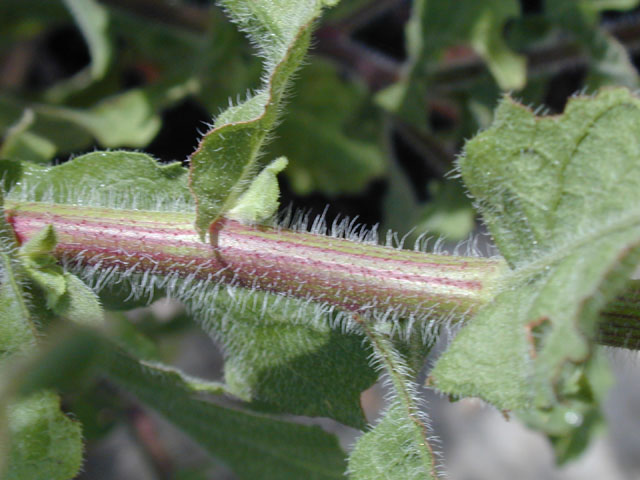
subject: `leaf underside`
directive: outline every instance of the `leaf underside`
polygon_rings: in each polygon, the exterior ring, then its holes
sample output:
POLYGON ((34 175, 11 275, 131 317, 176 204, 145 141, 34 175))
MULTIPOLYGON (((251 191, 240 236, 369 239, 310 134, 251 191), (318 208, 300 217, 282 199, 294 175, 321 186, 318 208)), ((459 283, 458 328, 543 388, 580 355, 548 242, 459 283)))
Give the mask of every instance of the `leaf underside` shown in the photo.
MULTIPOLYGON (((595 98, 573 98, 562 116, 540 117, 506 97, 497 110, 493 126, 469 142, 459 165, 462 175, 500 250, 513 269, 504 281, 503 290, 459 334, 437 363, 432 375, 433 384, 441 391, 458 396, 478 396, 505 410, 532 410, 538 414, 538 426, 557 411, 572 412, 583 418, 592 414, 601 395, 596 387, 607 383, 594 378, 591 372, 602 371, 593 364, 602 361, 594 357, 594 340, 599 312, 627 283, 640 258, 640 136, 640 101, 625 89, 602 90, 595 98)), ((568 415, 564 425, 567 432, 583 423, 573 415, 568 415)))
POLYGON ((364 429, 365 420, 360 401, 360 394, 377 380, 377 372, 369 364, 370 348, 364 345, 361 335, 337 332, 330 327, 331 317, 326 313, 318 313, 313 306, 299 300, 279 298, 271 294, 238 290, 231 297, 223 293, 217 295, 216 314, 204 322, 204 327, 219 341, 225 352, 225 379, 231 392, 250 402, 253 408, 269 412, 324 417, 329 417, 355 428, 364 429), (293 321, 296 317, 303 321, 293 321), (233 319, 225 321, 221 318, 233 319))

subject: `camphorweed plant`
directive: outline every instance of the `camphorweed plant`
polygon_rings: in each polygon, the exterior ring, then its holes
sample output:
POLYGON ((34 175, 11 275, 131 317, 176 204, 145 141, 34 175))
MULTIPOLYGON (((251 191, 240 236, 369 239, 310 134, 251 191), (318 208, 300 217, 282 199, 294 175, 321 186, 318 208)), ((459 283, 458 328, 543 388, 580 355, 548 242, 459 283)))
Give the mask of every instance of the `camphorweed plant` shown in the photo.
POLYGON ((630 278, 640 259, 640 99, 620 87, 570 100, 563 115, 539 117, 507 96, 500 103, 491 126, 468 142, 456 167, 499 250, 501 256, 453 255, 426 253, 417 240, 415 250, 404 250, 392 234, 381 247, 377 234, 347 219, 327 225, 324 219, 279 213, 277 174, 288 165, 284 157, 261 163, 260 153, 280 115, 289 82, 306 55, 313 24, 329 0, 223 0, 228 15, 247 34, 265 63, 261 88, 219 115, 191 157, 189 171, 177 163, 162 166, 145 153, 116 150, 85 154, 55 167, 8 159, 2 162, 4 189, 0 260, 0 331, 3 415, 1 451, 6 479, 71 479, 81 470, 83 450, 82 425, 62 412, 59 394, 96 379, 107 379, 163 415, 245 479, 397 479, 435 479, 445 476, 447 461, 439 456, 421 393, 427 387, 454 398, 477 397, 549 436, 560 462, 578 455, 598 422, 609 375, 600 344, 637 349, 640 286, 630 278), (114 328, 107 310, 127 309, 166 296, 182 301, 191 317, 225 350, 225 379, 219 383, 192 377, 162 363, 133 336, 114 328), (299 424, 281 414, 327 417, 364 431, 346 458, 335 436, 315 426, 299 424), (385 412, 375 425, 367 426, 360 404, 360 394, 381 376, 389 391, 385 412), (426 355, 441 333, 457 333, 422 383, 426 355))

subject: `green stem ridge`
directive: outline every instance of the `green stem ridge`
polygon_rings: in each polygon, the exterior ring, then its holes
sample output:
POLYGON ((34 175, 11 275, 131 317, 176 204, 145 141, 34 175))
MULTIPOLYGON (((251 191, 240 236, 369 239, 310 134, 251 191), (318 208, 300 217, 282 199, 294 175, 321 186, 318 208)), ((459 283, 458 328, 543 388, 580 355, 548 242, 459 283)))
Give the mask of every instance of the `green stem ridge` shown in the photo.
MULTIPOLYGON (((53 224, 59 241, 54 254, 61 259, 74 259, 87 268, 117 270, 129 274, 177 275, 182 278, 225 283, 322 302, 353 313, 393 311, 396 317, 422 319, 436 315, 459 320, 475 312, 493 298, 503 273, 508 270, 503 259, 437 255, 385 247, 338 238, 277 228, 246 225, 224 218, 217 231, 217 244, 202 243, 193 226, 193 213, 183 213, 124 210, 49 203, 6 201, 6 216, 21 244, 46 225, 53 224)), ((631 288, 604 311, 601 329, 601 343, 634 348, 640 345, 640 286, 633 282, 631 288)))

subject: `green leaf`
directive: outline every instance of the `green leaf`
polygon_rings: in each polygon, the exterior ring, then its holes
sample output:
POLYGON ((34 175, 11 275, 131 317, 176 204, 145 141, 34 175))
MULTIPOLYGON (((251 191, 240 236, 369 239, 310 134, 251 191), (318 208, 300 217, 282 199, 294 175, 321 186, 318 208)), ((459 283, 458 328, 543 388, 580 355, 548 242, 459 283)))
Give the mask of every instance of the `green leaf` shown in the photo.
POLYGON ((313 21, 319 16, 323 4, 322 0, 272 0, 261 2, 242 0, 224 0, 222 4, 239 27, 249 33, 250 38, 265 60, 264 87, 244 102, 229 108, 217 118, 211 131, 206 134, 191 158, 190 183, 191 190, 196 200, 196 227, 203 238, 212 222, 235 205, 247 184, 256 174, 258 156, 269 131, 274 127, 282 97, 290 77, 297 69, 308 48, 313 21))
POLYGON ((8 128, 11 124, 16 123, 25 109, 30 108, 35 114, 35 120, 29 131, 29 135, 44 139, 55 146, 58 152, 70 152, 83 149, 92 144, 94 139, 104 147, 127 147, 138 148, 146 146, 157 134, 162 124, 158 111, 161 107, 177 101, 197 89, 197 83, 187 80, 182 83, 163 89, 156 86, 132 89, 106 97, 90 106, 83 108, 29 102, 18 98, 0 95, 0 129, 8 128))
POLYGON ((626 49, 619 41, 600 26, 600 10, 617 9, 623 10, 631 8, 638 4, 637 0, 583 0, 579 1, 571 0, 546 1, 545 9, 549 18, 560 28, 568 31, 575 35, 584 46, 590 57, 589 67, 590 71, 586 82, 591 88, 596 89, 605 85, 622 85, 636 89, 639 85, 638 73, 632 62, 626 49))
POLYGON ((594 403, 602 405, 606 398, 606 393, 612 384, 606 353, 601 349, 597 349, 594 358, 590 360, 584 373, 573 378, 570 393, 571 403, 565 404, 544 412, 534 411, 518 411, 519 418, 527 423, 532 428, 545 432, 549 438, 555 451, 557 463, 562 464, 575 459, 585 450, 591 440, 605 430, 605 422, 601 412, 594 408, 594 403))
POLYGON ((231 408, 213 403, 212 399, 225 393, 224 386, 188 376, 173 368, 157 363, 139 360, 124 352, 110 341, 89 330, 76 330, 54 345, 22 376, 23 384, 21 391, 26 392, 56 385, 63 382, 69 386, 76 385, 79 376, 98 369, 117 384, 157 411, 203 446, 209 452, 229 465, 242 479, 271 480, 307 478, 317 480, 342 478, 345 467, 344 456, 336 437, 315 426, 298 425, 240 408, 231 408))
POLYGON ((70 124, 82 130, 94 138, 104 147, 145 147, 159 131, 161 124, 161 120, 158 114, 152 97, 144 89, 133 89, 105 98, 90 108, 84 109, 45 105, 34 105, 33 110, 43 118, 36 130, 44 136, 51 135, 50 127, 58 128, 60 140, 55 142, 61 150, 71 150, 80 148, 72 144, 75 140, 65 135, 64 126, 70 124))
POLYGON ((33 394, 10 405, 7 414, 10 437, 10 453, 8 465, 2 478, 6 480, 68 480, 76 476, 82 464, 82 436, 80 424, 66 417, 60 410, 60 401, 57 395, 49 391, 43 391, 33 394))
POLYGON ((24 258, 36 262, 42 259, 41 257, 48 255, 53 251, 57 243, 57 239, 52 225, 48 225, 35 234, 25 243, 19 248, 19 255, 24 258))
POLYGON ((150 156, 142 153, 122 151, 88 153, 58 166, 49 167, 27 164, 23 165, 24 172, 20 182, 10 193, 10 198, 20 199, 25 197, 33 201, 49 201, 57 203, 76 203, 117 208, 132 208, 152 210, 160 209, 191 209, 191 198, 187 185, 187 170, 178 162, 161 166, 150 156))
POLYGON ((339 333, 330 328, 331 317, 314 306, 294 299, 285 299, 269 294, 235 289, 232 295, 220 291, 211 320, 204 321, 204 326, 222 345, 225 352, 225 379, 232 393, 251 403, 252 407, 269 412, 329 417, 356 428, 364 428, 365 420, 360 401, 360 394, 376 381, 377 373, 369 365, 370 349, 364 346, 360 335, 339 333))
POLYGON ((108 35, 109 19, 108 12, 105 7, 94 0, 63 0, 64 4, 73 16, 77 25, 86 41, 89 51, 91 59, 88 78, 85 72, 81 72, 71 79, 70 83, 77 87, 83 87, 91 80, 96 80, 101 78, 105 75, 111 59, 111 49, 110 40, 108 35))
MULTIPOLYGON (((563 116, 539 117, 507 97, 498 108, 493 126, 468 143, 459 164, 462 175, 500 250, 514 270, 504 278, 504 286, 492 302, 464 327, 436 365, 431 377, 437 388, 452 395, 479 396, 502 409, 531 410, 542 416, 557 408, 569 409, 580 408, 585 416, 584 398, 576 398, 578 386, 583 381, 592 390, 605 383, 591 378, 595 334, 599 312, 606 303, 625 287, 640 258, 640 166, 637 161, 640 154, 640 101, 624 89, 603 90, 595 98, 576 98, 570 101, 563 116)), ((588 402, 594 413, 601 392, 595 392, 588 402)))
POLYGON ((637 7, 640 2, 637 0, 582 0, 582 3, 588 5, 589 7, 599 11, 610 10, 629 10, 637 7))
POLYGON ((53 225, 48 225, 34 235, 18 249, 18 257, 21 261, 26 274, 46 295, 46 307, 57 315, 77 323, 91 325, 100 325, 103 320, 103 314, 97 296, 76 276, 64 271, 58 264, 53 254, 57 241, 53 225))
POLYGON ((287 105, 287 113, 276 131, 276 139, 268 150, 275 155, 285 155, 291 162, 285 173, 298 194, 307 194, 313 191, 320 191, 329 195, 361 192, 370 181, 384 173, 385 163, 381 149, 376 139, 380 130, 378 115, 366 108, 367 94, 362 85, 340 78, 334 66, 319 58, 314 57, 311 63, 304 68, 296 80, 295 93, 287 105))
MULTIPOLYGON (((66 480, 73 478, 80 469, 82 460, 82 438, 79 424, 68 419, 60 410, 59 398, 52 392, 38 392, 27 398, 9 402, 6 380, 12 372, 10 360, 17 355, 23 355, 33 351, 36 345, 36 328, 28 308, 23 284, 26 273, 16 257, 17 245, 11 228, 5 220, 4 211, 0 211, 0 364, 3 379, 0 400, 0 416, 7 415, 0 423, 7 422, 7 432, 0 428, 0 467, 3 479, 66 480)), ((39 248, 32 243, 27 250, 33 252, 39 248)), ((48 236, 44 233, 40 243, 46 244, 48 236)))
POLYGON ((524 59, 510 50, 503 39, 503 28, 508 19, 521 15, 518 2, 513 0, 464 0, 453 3, 446 0, 419 0, 414 7, 413 18, 407 29, 407 39, 411 54, 418 57, 417 64, 420 69, 427 72, 435 67, 434 62, 440 58, 446 48, 464 44, 470 45, 487 63, 489 69, 502 89, 519 89, 524 86, 526 79, 526 68, 524 59))
MULTIPOLYGON (((279 297, 257 293, 249 294, 237 289, 234 299, 220 294, 218 304, 208 306, 206 311, 216 313, 209 319, 197 318, 226 346, 228 357, 226 371, 234 386, 234 393, 253 403, 255 407, 272 412, 331 417, 350 425, 363 428, 364 419, 359 399, 361 392, 375 381, 376 375, 367 363, 367 349, 362 347, 360 338, 353 335, 342 336, 333 331, 325 324, 312 326, 295 323, 291 319, 317 316, 315 310, 304 303, 288 300, 280 304, 279 297), (219 324, 218 308, 229 312, 229 317, 234 318, 233 327, 219 324), (269 314, 263 319, 259 314, 263 301, 270 305, 269 314), (246 338, 254 339, 249 349, 246 338), (249 307, 255 299, 260 299, 253 308, 249 307), (297 380, 291 381, 294 372, 297 380)), ((74 159, 57 167, 29 167, 28 183, 16 187, 11 196, 18 198, 28 189, 30 199, 50 198, 54 201, 64 203, 75 198, 68 185, 83 185, 77 200, 88 202, 87 197, 82 195, 85 189, 99 191, 111 203, 125 195, 136 198, 135 208, 153 208, 156 204, 154 194, 172 197, 188 196, 185 171, 178 163, 161 168, 147 155, 128 152, 97 152, 74 159), (101 165, 110 165, 104 170, 101 165)), ((121 291, 121 296, 126 299, 130 291, 121 291)))
POLYGON ((22 262, 27 276, 46 294, 46 304, 48 309, 54 310, 60 299, 66 290, 66 283, 63 270, 57 263, 55 259, 51 253, 55 247, 57 240, 52 226, 48 225, 38 232, 24 244, 19 248, 18 255, 22 262))
POLYGON ((335 437, 322 431, 319 427, 304 426, 273 419, 267 416, 244 410, 223 407, 197 397, 199 392, 173 371, 138 362, 124 355, 111 356, 105 367, 107 375, 183 430, 212 454, 224 461, 243 479, 270 480, 309 478, 315 480, 337 478, 342 478, 345 467, 342 452, 335 437))
POLYGON ((21 162, 17 160, 0 159, 0 188, 2 192, 7 192, 11 190, 23 175, 23 167, 21 162))
POLYGON ((65 283, 65 292, 56 306, 55 312, 65 319, 83 325, 101 325, 104 321, 103 312, 96 294, 76 276, 66 271, 63 276, 65 283))
POLYGON ((429 183, 428 188, 431 195, 431 200, 421 210, 415 231, 418 235, 425 232, 431 235, 441 235, 451 241, 459 241, 468 237, 473 230, 475 222, 475 214, 469 201, 466 196, 460 182, 453 180, 440 182, 434 181, 429 183))
POLYGON ((8 224, 4 212, 2 194, 0 190, 0 322, 0 362, 14 354, 21 352, 25 353, 33 348, 36 342, 36 329, 32 322, 31 316, 25 299, 24 284, 24 273, 19 262, 15 259, 17 248, 17 242, 12 227, 8 224))
POLYGON ((36 333, 35 328, 31 321, 30 314, 24 299, 25 295, 20 280, 16 278, 10 257, 7 253, 1 252, 0 257, 0 319, 0 361, 20 351, 26 352, 33 348, 36 342, 36 333))
POLYGON ((378 424, 371 430, 359 438, 354 449, 349 458, 348 472, 350 480, 377 480, 382 478, 392 480, 424 480, 436 477, 432 473, 432 459, 426 459, 415 446, 424 442, 424 438, 417 432, 414 425, 407 419, 406 412, 398 402, 394 402, 387 410, 378 424))
POLYGON ((288 162, 285 157, 280 157, 263 169, 258 176, 254 178, 249 186, 240 197, 234 207, 230 209, 227 215, 229 218, 248 223, 257 223, 266 221, 275 214, 279 206, 279 199, 280 191, 276 175, 286 168, 288 162))
POLYGON ((54 156, 56 149, 55 145, 44 137, 34 134, 29 131, 29 127, 34 123, 35 116, 32 110, 26 109, 23 113, 18 122, 7 130, 3 143, 0 146, 0 158, 7 159, 14 159, 39 163, 46 163, 54 156))
POLYGON ((375 325, 363 325, 375 353, 374 359, 385 372, 390 381, 392 399, 381 421, 371 430, 359 438, 349 458, 348 471, 352 480, 372 480, 382 478, 396 480, 426 480, 439 478, 435 466, 434 453, 430 444, 432 440, 429 435, 426 416, 421 412, 416 386, 413 380, 414 373, 403 357, 397 350, 388 335, 377 330, 375 325))
POLYGON ((384 107, 398 112, 416 125, 424 124, 424 102, 417 99, 423 99, 428 93, 428 87, 432 77, 442 66, 442 58, 448 48, 467 45, 473 48, 483 59, 498 85, 504 90, 520 89, 524 87, 526 82, 526 65, 524 57, 515 53, 507 46, 503 37, 504 28, 507 21, 521 14, 518 0, 461 0, 454 2, 446 0, 418 0, 413 3, 411 18, 407 25, 405 34, 409 56, 410 69, 407 77, 380 95, 380 102, 384 107))

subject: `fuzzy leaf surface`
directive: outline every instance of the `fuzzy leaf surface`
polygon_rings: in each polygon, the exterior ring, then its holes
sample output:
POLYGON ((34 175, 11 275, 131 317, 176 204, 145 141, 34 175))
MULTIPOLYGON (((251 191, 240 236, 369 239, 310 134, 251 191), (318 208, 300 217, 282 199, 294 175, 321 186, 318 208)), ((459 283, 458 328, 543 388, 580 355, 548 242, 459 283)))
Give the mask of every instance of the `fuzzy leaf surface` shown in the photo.
POLYGON ((427 460, 417 452, 416 445, 424 442, 424 438, 415 431, 415 426, 410 424, 411 420, 407 419, 405 410, 399 402, 394 402, 386 412, 381 421, 371 430, 365 433, 358 441, 354 450, 349 457, 350 480, 376 480, 380 479, 395 480, 423 480, 434 478, 431 474, 431 459, 427 460), (416 434, 414 439, 412 435, 405 432, 416 434))
POLYGON ((22 350, 28 350, 35 345, 35 328, 32 324, 27 306, 24 300, 24 292, 19 282, 15 277, 9 255, 3 252, 0 256, 0 316, 1 320, 0 325, 0 360, 22 350))
POLYGON ((279 206, 279 198, 280 192, 276 175, 286 168, 288 162, 285 157, 279 157, 262 170, 253 180, 248 188, 240 197, 237 203, 228 213, 229 218, 248 223, 256 223, 263 222, 271 217, 276 213, 279 206))
POLYGON ((153 210, 161 207, 165 209, 175 204, 173 208, 190 209, 191 199, 187 185, 187 170, 178 163, 159 165, 151 156, 141 153, 125 151, 112 151, 110 152, 94 152, 77 157, 63 164, 51 167, 29 164, 23 164, 22 176, 8 197, 13 199, 28 198, 35 201, 49 201, 57 203, 75 203, 118 208, 135 208, 153 210))
POLYGON ((204 136, 198 148, 191 157, 190 186, 197 203, 196 228, 203 237, 212 222, 235 205, 237 200, 258 170, 258 156, 268 134, 273 128, 277 117, 281 99, 291 76, 297 69, 307 51, 313 21, 318 17, 325 2, 321 0, 272 0, 257 2, 245 0, 226 0, 221 3, 241 30, 245 30, 265 61, 264 85, 255 95, 223 112, 216 120, 211 131, 204 136))
POLYGON ((365 428, 365 420, 360 401, 360 394, 377 380, 377 373, 370 367, 368 359, 370 352, 359 335, 338 333, 330 327, 331 317, 314 306, 297 300, 287 299, 264 293, 243 291, 239 289, 233 293, 233 298, 221 292, 216 301, 216 315, 203 325, 222 345, 226 355, 225 366, 225 379, 231 392, 250 403, 252 407, 268 412, 327 417, 359 429, 365 428))
MULTIPOLYGON (((235 394, 252 403, 255 408, 271 412, 330 417, 357 428, 364 428, 364 418, 360 402, 360 393, 374 383, 377 375, 368 365, 367 350, 358 336, 337 334, 326 325, 310 326, 305 316, 317 316, 312 307, 290 300, 278 306, 278 296, 237 290, 233 298, 221 294, 206 307, 194 308, 199 312, 214 312, 194 315, 210 334, 226 347, 227 355, 226 372, 235 394), (259 315, 264 301, 270 307, 266 316, 259 315), (228 324, 222 322, 223 317, 235 320, 228 324), (296 323, 292 319, 296 316, 302 320, 296 323), (255 339, 247 344, 246 338, 255 339)), ((160 167, 150 156, 129 152, 98 152, 82 156, 56 167, 24 166, 29 174, 18 178, 19 184, 11 191, 12 198, 19 198, 29 189, 31 199, 50 199, 61 203, 83 201, 102 206, 119 205, 125 208, 153 208, 157 206, 155 195, 179 199, 190 198, 186 183, 186 170, 177 164, 160 167), (87 190, 100 193, 95 199, 81 196, 87 190), (101 175, 102 165, 110 165, 101 175), (75 193, 78 184, 84 186, 75 193)), ((111 308, 129 296, 130 291, 123 289, 114 293, 108 302, 111 308)), ((184 298, 188 305, 191 299, 184 298)))
POLYGON ((60 400, 54 392, 42 391, 33 394, 10 405, 7 412, 11 445, 8 465, 3 478, 7 480, 68 480, 76 476, 81 466, 83 453, 81 428, 79 423, 68 418, 60 410, 60 400))
POLYGON ((498 108, 493 126, 470 141, 460 162, 460 171, 501 252, 513 269, 495 299, 464 327, 437 364, 432 374, 433 383, 439 390, 456 395, 481 397, 502 409, 534 411, 544 418, 558 409, 582 411, 573 426, 578 428, 586 416, 597 410, 597 387, 606 383, 593 378, 594 338, 599 310, 627 284, 640 258, 640 165, 637 160, 640 156, 640 101, 625 89, 602 90, 595 98, 578 98, 571 100, 562 116, 539 117, 507 97, 498 108), (592 407, 589 412, 584 407, 585 402, 592 407))
POLYGON ((429 435, 426 416, 422 413, 417 389, 413 379, 415 375, 414 369, 409 366, 404 357, 395 347, 388 335, 377 330, 375 325, 363 325, 374 352, 374 360, 383 370, 389 381, 391 401, 383 417, 376 426, 359 438, 349 458, 348 471, 352 480, 363 480, 384 478, 391 480, 415 479, 434 480, 438 477, 435 466, 434 452, 430 444, 432 440, 429 435))

